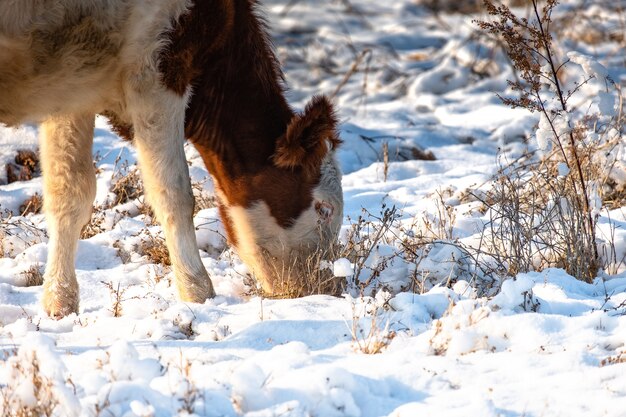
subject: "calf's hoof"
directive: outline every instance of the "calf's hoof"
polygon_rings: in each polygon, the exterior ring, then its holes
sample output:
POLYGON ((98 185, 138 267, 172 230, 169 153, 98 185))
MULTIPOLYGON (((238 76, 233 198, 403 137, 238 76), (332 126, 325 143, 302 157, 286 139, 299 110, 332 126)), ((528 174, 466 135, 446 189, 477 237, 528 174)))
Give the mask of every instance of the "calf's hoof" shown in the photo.
POLYGON ((210 278, 206 274, 202 274, 200 279, 187 277, 177 280, 179 296, 180 300, 185 302, 204 303, 207 299, 214 298, 216 295, 210 278))
POLYGON ((44 279, 44 286, 42 300, 42 306, 47 315, 51 317, 51 318, 60 319, 74 313, 78 314, 79 304, 78 286, 70 284, 64 285, 59 283, 51 284, 46 284, 52 280, 44 279))

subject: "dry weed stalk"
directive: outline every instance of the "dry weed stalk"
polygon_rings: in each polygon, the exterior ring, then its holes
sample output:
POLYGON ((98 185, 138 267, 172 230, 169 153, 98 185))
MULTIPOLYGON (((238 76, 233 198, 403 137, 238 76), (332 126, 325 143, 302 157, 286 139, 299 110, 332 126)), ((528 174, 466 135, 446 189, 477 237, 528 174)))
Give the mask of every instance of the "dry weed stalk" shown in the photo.
POLYGON ((345 244, 341 249, 340 256, 349 259, 354 266, 354 273, 350 284, 362 294, 364 290, 374 282, 388 266, 390 258, 396 257, 396 253, 389 258, 384 257, 374 265, 368 265, 368 261, 381 245, 390 242, 392 229, 396 227, 400 214, 395 206, 388 207, 383 203, 380 215, 374 215, 364 209, 362 214, 352 226, 348 233, 345 244))
MULTIPOLYGON (((13 362, 8 366, 12 366, 11 373, 17 375, 22 380, 20 385, 25 384, 30 384, 34 401, 34 404, 25 404, 22 397, 25 392, 17 393, 15 389, 20 388, 24 391, 23 387, 18 387, 12 385, 8 385, 0 387, 0 407, 3 417, 52 417, 57 415, 55 411, 59 405, 59 400, 56 398, 54 390, 54 383, 43 375, 40 370, 39 358, 34 350, 30 355, 29 363, 17 362, 13 362)), ((17 355, 17 351, 13 354, 17 355)))
MULTIPOLYGON (((598 161, 597 155, 615 140, 609 128, 597 122, 600 117, 579 116, 568 102, 583 86, 591 81, 594 75, 589 75, 569 90, 564 87, 561 75, 569 61, 558 62, 551 34, 552 13, 558 2, 554 0, 547 0, 541 8, 537 0, 531 0, 531 18, 519 18, 505 5, 496 5, 490 0, 484 0, 485 8, 494 21, 477 21, 480 28, 502 40, 519 78, 508 83, 519 94, 518 98, 500 97, 505 104, 540 113, 541 119, 536 135, 539 148, 544 154, 542 159, 529 166, 525 173, 499 171, 494 189, 490 194, 492 201, 485 201, 493 213, 490 225, 491 253, 500 259, 510 274, 533 269, 554 266, 562 267, 579 279, 591 282, 601 265, 596 234, 596 225, 600 203, 597 202, 599 184, 607 181, 601 173, 605 170, 598 161)), ((621 113, 609 123, 621 128, 621 113)), ((608 89, 610 81, 607 77, 605 81, 608 89)))
POLYGON ((40 265, 35 264, 25 271, 21 273, 25 278, 25 287, 38 286, 43 285, 44 278, 41 269, 40 265))
POLYGON ((192 182, 192 189, 194 196, 195 203, 194 206, 194 217, 199 211, 210 208, 217 207, 217 200, 214 194, 208 194, 204 189, 204 185, 209 179, 208 177, 202 181, 192 182))
POLYGON ((20 240, 20 244, 16 246, 22 245, 26 248, 36 243, 41 243, 47 236, 46 231, 34 223, 32 219, 21 216, 14 216, 11 210, 5 209, 0 217, 0 252, 5 256, 15 256, 15 254, 23 249, 16 249, 14 239, 20 240))
POLYGON ((383 153, 383 164, 384 182, 386 182, 388 177, 389 167, 389 147, 388 142, 384 142, 382 147, 383 153))
POLYGON ((183 385, 182 397, 178 398, 180 405, 178 411, 182 415, 195 415, 195 408, 196 404, 204 399, 202 393, 195 384, 191 375, 191 369, 192 365, 190 361, 183 357, 183 353, 181 349, 179 359, 179 363, 175 365, 180 373, 182 387, 183 385))
POLYGON ((623 266, 626 265, 626 253, 623 254, 621 258, 618 255, 615 243, 615 231, 618 226, 613 223, 609 212, 607 209, 606 215, 609 220, 609 227, 608 236, 603 236, 604 243, 601 248, 601 258, 603 261, 603 267, 608 275, 617 275, 623 266))
POLYGON ((343 78, 329 97, 332 99, 334 99, 355 73, 358 72, 359 67, 365 59, 366 67, 363 84, 363 89, 365 90, 367 83, 367 75, 369 71, 369 62, 371 59, 372 53, 372 49, 364 49, 357 55, 353 64, 350 68, 346 73, 343 78))
POLYGON ((89 223, 86 224, 82 229, 80 235, 80 239, 88 239, 96 235, 105 231, 104 224, 106 218, 106 214, 103 207, 93 207, 92 212, 89 223))
POLYGON ((380 317, 384 311, 381 307, 374 305, 374 301, 370 299, 364 305, 364 309, 362 313, 357 312, 356 302, 352 303, 352 311, 353 315, 352 320, 351 331, 352 343, 355 350, 365 354, 377 354, 382 352, 391 342, 395 338, 396 333, 390 329, 390 323, 388 319, 382 326, 380 322, 380 317), (361 324, 362 318, 369 318, 370 322, 366 329, 361 324))
POLYGON ((160 236, 151 234, 148 230, 144 232, 146 237, 141 239, 141 243, 138 249, 140 254, 147 256, 152 263, 159 264, 167 266, 171 266, 171 262, 168 250, 164 238, 160 236))
POLYGON ((144 195, 143 184, 138 168, 134 165, 130 166, 127 160, 120 164, 120 157, 119 155, 115 162, 114 172, 111 181, 112 183, 110 191, 116 195, 115 199, 109 203, 107 208, 111 208, 116 206, 136 199, 144 195))
POLYGON ((36 193, 30 197, 23 202, 20 206, 19 211, 23 217, 29 214, 40 214, 43 207, 43 199, 42 194, 36 193))
POLYGON ((132 299, 137 299, 137 297, 124 298, 124 295, 128 288, 128 287, 121 288, 121 282, 118 282, 116 287, 110 280, 109 282, 101 281, 102 284, 106 286, 109 290, 111 301, 111 307, 109 310, 113 315, 113 317, 121 317, 123 313, 122 302, 132 299))

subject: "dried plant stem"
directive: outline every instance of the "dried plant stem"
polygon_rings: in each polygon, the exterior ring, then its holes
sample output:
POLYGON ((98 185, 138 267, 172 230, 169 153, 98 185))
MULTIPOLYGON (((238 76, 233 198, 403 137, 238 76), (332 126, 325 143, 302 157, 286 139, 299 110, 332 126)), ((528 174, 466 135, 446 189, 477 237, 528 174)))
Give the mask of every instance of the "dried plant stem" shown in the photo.
POLYGON ((333 92, 330 96, 331 99, 334 99, 341 90, 347 83, 353 75, 353 74, 357 72, 359 67, 365 58, 372 54, 370 49, 364 49, 356 58, 350 69, 346 73, 341 81, 333 92))
MULTIPOLYGON (((597 263, 598 255, 595 234, 595 224, 592 214, 589 201, 589 196, 580 158, 577 149, 576 141, 572 130, 570 129, 568 133, 572 156, 573 156, 580 186, 582 190, 584 209, 587 220, 587 226, 589 235, 592 239, 592 246, 594 259, 597 263)), ((544 20, 549 24, 550 20, 541 17, 538 8, 537 0, 532 0, 533 8, 537 22, 538 27, 541 33, 541 39, 545 52, 545 57, 549 64, 553 83, 557 93, 563 112, 568 113, 567 103, 564 97, 562 88, 558 76, 558 72, 553 59, 553 54, 550 43, 551 37, 546 31, 544 27, 544 20)), ((554 134, 554 137, 563 155, 564 160, 569 168, 571 166, 558 135, 551 120, 549 118, 542 100, 538 100, 541 106, 542 111, 548 119, 554 134)), ((576 181, 572 177, 572 185, 577 196, 578 194, 576 181)), ((545 10, 549 18, 552 8, 545 10)))

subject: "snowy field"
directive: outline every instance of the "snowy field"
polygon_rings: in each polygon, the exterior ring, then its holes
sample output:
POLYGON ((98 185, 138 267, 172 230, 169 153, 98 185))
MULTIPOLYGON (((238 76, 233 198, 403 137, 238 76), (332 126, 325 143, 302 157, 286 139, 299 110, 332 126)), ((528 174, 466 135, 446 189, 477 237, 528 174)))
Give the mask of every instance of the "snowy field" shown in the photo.
MULTIPOLYGON (((505 106, 495 94, 512 95, 506 81, 515 77, 504 52, 482 38, 473 19, 486 18, 478 12, 451 13, 442 1, 435 12, 410 0, 265 0, 265 10, 289 87, 288 100, 299 110, 313 93, 335 94, 344 144, 337 154, 344 174, 345 215, 341 241, 345 244, 361 215, 365 226, 376 230, 387 209, 393 223, 365 261, 355 266, 344 259, 334 263, 337 275, 348 275, 349 284, 343 297, 316 295, 294 300, 260 299, 240 260, 226 244, 207 171, 191 146, 186 149, 200 208, 194 219, 203 260, 219 296, 201 305, 177 302, 171 272, 159 252, 163 235, 130 186, 125 189, 131 199, 116 205, 115 183, 133 182, 135 153, 130 145, 114 137, 104 119, 98 119, 93 155, 98 168, 97 213, 78 250, 77 269, 81 298, 80 313, 57 321, 46 317, 40 308, 41 286, 33 285, 48 255, 43 214, 19 215, 22 202, 42 189, 41 177, 0 185, 1 230, 0 289, 0 409, 5 417, 21 408, 48 404, 53 416, 149 417, 153 416, 342 417, 487 417, 626 416, 626 209, 617 204, 597 209, 599 239, 613 249, 612 259, 591 283, 580 282, 557 267, 510 277, 479 275, 466 264, 458 245, 474 242, 490 218, 472 194, 488 189, 499 166, 537 149, 534 134, 540 115, 505 106), (418 260, 399 256, 402 238, 427 231, 437 236, 418 260)), ((555 8, 553 27, 560 57, 572 50, 599 60, 617 84, 626 85, 625 16, 617 2, 572 0, 555 8)), ((37 150, 37 127, 25 126, 16 130, 0 127, 0 167, 12 163, 18 150, 37 150)), ((578 108, 604 110, 597 100, 605 89, 596 78, 577 91, 578 108)), ((614 180, 626 182, 624 136, 611 151, 614 180)), ((586 68, 570 62, 567 77, 582 77, 586 68)))

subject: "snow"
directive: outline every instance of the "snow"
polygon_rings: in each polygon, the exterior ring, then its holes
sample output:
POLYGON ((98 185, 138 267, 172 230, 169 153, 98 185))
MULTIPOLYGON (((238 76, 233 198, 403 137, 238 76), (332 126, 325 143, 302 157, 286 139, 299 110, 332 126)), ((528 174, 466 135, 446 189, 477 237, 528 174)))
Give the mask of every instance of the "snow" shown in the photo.
POLYGON ((588 77, 594 77, 600 80, 603 80, 609 76, 609 73, 606 67, 605 67, 600 63, 590 57, 580 53, 576 52, 568 52, 567 56, 571 61, 576 63, 580 65, 585 73, 588 77))
MULTIPOLYGON (((551 122, 561 135, 572 129, 567 115, 553 115, 555 120, 503 105, 495 95, 513 96, 505 80, 515 78, 504 54, 480 41, 472 20, 480 15, 433 14, 413 0, 371 1, 332 2, 264 0, 276 47, 289 87, 288 100, 299 109, 313 93, 332 94, 363 49, 370 52, 336 97, 343 145, 337 153, 344 175, 345 215, 340 240, 344 245, 360 216, 372 227, 395 205, 395 223, 359 265, 345 256, 325 262, 335 276, 353 280, 342 297, 316 295, 290 300, 261 299, 243 263, 228 246, 217 209, 208 204, 193 217, 201 256, 219 295, 201 305, 177 302, 172 271, 139 251, 143 240, 162 236, 161 228, 140 210, 143 198, 101 210, 100 230, 79 244, 76 266, 81 295, 80 313, 56 321, 45 316, 40 308, 41 286, 26 287, 29 268, 43 269, 47 254, 46 224, 42 214, 19 216, 18 209, 25 198, 42 189, 41 177, 0 186, 1 225, 0 300, 0 415, 52 400, 55 416, 165 417, 170 416, 322 417, 507 416, 624 416, 626 404, 626 210, 601 206, 598 184, 590 184, 594 214, 598 215, 598 235, 611 263, 590 283, 581 282, 557 267, 519 274, 483 288, 478 284, 487 278, 456 243, 480 244, 480 231, 489 220, 476 196, 483 198, 493 174, 527 151, 551 152, 551 122), (413 263, 396 255, 419 236, 435 239, 426 252, 418 244, 413 263), (413 157, 430 151, 435 159, 413 157), (389 154, 388 166, 382 159, 385 145, 389 154), (380 353, 366 353, 379 343, 380 353)), ((626 78, 621 46, 609 43, 590 46, 581 41, 569 41, 568 83, 578 74, 597 77, 577 92, 578 109, 598 116, 600 126, 618 113, 619 98, 604 80, 608 76, 622 85, 626 78)), ((137 159, 131 145, 116 138, 103 118, 97 118, 93 151, 98 169, 96 206, 112 202, 111 186, 125 162, 132 168, 137 159)), ((37 149, 35 125, 0 129, 0 167, 12 160, 19 149, 37 149)), ((604 175, 626 185, 626 155, 622 133, 608 129, 605 134, 586 137, 590 144, 621 136, 619 145, 607 151, 604 175)), ((186 147, 195 194, 213 198, 215 188, 195 149, 186 147)), ((587 12, 602 17, 607 30, 622 23, 616 14, 598 5, 587 12)), ((553 17, 560 18, 576 3, 570 0, 553 17)), ((556 166, 561 177, 572 175, 564 163, 556 166)))
POLYGON ((354 274, 354 270, 349 260, 345 258, 340 258, 334 262, 333 267, 333 273, 335 277, 348 277, 354 274))

